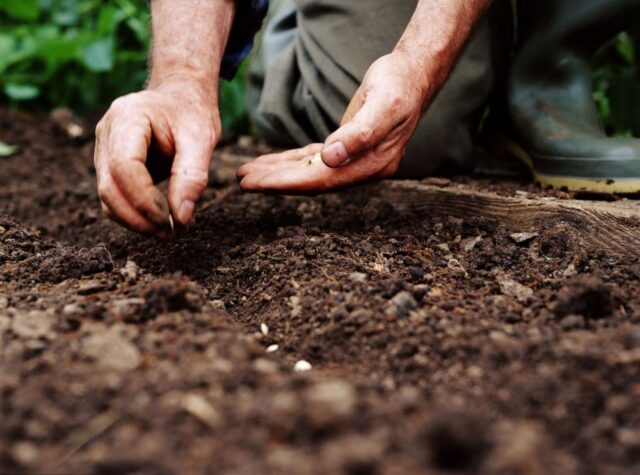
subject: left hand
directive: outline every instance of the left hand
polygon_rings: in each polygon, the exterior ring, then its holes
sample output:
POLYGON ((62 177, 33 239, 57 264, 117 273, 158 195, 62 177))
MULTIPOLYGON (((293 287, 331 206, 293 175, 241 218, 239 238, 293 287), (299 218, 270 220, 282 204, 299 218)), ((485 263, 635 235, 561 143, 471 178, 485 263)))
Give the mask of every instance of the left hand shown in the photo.
POLYGON ((306 194, 331 191, 360 182, 387 178, 395 173, 404 154, 405 148, 419 121, 426 101, 425 73, 416 69, 415 63, 402 52, 394 52, 377 60, 369 69, 345 112, 340 128, 328 137, 324 144, 316 143, 303 148, 262 156, 251 162, 240 167, 237 173, 241 188, 246 191, 272 192, 287 194, 306 194), (322 161, 310 161, 317 152, 321 152, 322 161))

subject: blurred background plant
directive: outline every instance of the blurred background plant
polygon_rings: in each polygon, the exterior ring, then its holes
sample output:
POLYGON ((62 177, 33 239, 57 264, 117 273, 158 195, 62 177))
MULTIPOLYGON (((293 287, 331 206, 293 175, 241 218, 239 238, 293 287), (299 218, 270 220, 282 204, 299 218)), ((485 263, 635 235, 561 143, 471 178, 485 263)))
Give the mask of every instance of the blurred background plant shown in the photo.
MULTIPOLYGON (((149 14, 147 0, 0 0, 0 105, 31 110, 47 110, 62 106, 69 107, 80 114, 104 108, 117 96, 140 89, 146 78, 146 58, 149 41, 149 14)), ((624 33, 599 50, 593 60, 595 79, 594 96, 608 131, 615 134, 640 136, 640 85, 638 67, 640 60, 639 34, 624 33)), ((233 82, 223 82, 221 94, 221 110, 224 128, 227 134, 247 132, 246 108, 244 90, 246 67, 242 67, 233 82)))
POLYGON ((603 122, 608 132, 615 135, 640 137, 640 28, 636 27, 632 31, 622 33, 598 51, 593 60, 594 80, 594 97, 599 108, 603 122))
MULTIPOLYGON (((58 107, 69 107, 80 114, 105 108, 115 97, 141 89, 146 79, 147 53, 150 36, 149 29, 149 12, 147 0, 0 0, 0 105, 31 110, 48 110, 58 107)), ((242 132, 247 128, 245 99, 243 86, 246 68, 242 67, 233 82, 223 82, 221 94, 223 126, 227 132, 242 132)))

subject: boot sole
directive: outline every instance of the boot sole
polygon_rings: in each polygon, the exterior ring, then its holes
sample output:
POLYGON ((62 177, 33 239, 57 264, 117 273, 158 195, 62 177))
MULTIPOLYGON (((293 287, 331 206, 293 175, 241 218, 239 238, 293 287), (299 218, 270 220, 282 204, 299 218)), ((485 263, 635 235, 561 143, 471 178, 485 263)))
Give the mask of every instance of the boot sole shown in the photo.
POLYGON ((514 157, 524 164, 531 172, 535 181, 543 188, 565 189, 569 191, 584 191, 600 193, 619 194, 636 194, 640 193, 640 177, 636 178, 618 178, 614 177, 606 178, 595 178, 544 174, 537 171, 534 165, 535 155, 530 153, 516 142, 505 136, 494 132, 490 139, 491 144, 495 151, 503 155, 514 157))

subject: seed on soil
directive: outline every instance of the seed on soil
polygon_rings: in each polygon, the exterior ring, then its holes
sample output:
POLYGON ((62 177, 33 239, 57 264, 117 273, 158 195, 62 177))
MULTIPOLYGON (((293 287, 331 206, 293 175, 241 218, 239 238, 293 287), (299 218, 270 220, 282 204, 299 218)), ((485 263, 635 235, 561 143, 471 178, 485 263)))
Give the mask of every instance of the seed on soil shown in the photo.
POLYGON ((169 215, 168 219, 171 231, 173 236, 175 236, 176 235, 175 230, 174 221, 171 213, 169 213, 169 215))
POLYGON ((265 323, 261 323, 260 328, 260 332, 261 330, 262 335, 267 336, 269 332, 269 328, 265 323))
POLYGON ((279 345, 277 344, 272 344, 266 348, 266 352, 269 353, 273 353, 279 350, 279 345))
POLYGON ((299 372, 304 372, 312 370, 312 366, 308 361, 304 360, 300 360, 295 363, 294 367, 294 371, 299 372))

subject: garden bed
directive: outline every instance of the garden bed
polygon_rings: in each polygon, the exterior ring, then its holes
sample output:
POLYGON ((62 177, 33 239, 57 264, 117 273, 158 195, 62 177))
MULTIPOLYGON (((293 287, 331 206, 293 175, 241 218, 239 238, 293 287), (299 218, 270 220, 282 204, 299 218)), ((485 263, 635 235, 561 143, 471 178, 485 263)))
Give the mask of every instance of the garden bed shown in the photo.
POLYGON ((639 473, 640 461, 640 206, 633 199, 611 203, 579 201, 564 193, 546 194, 525 182, 459 179, 372 185, 320 197, 278 197, 241 194, 229 170, 246 151, 231 148, 218 156, 193 229, 168 244, 130 234, 101 217, 88 138, 70 139, 47 119, 0 111, 0 140, 22 146, 21 154, 0 160, 0 473, 201 473, 392 474, 457 472, 503 474, 639 473), (307 372, 293 370, 302 359, 312 366, 307 372))

